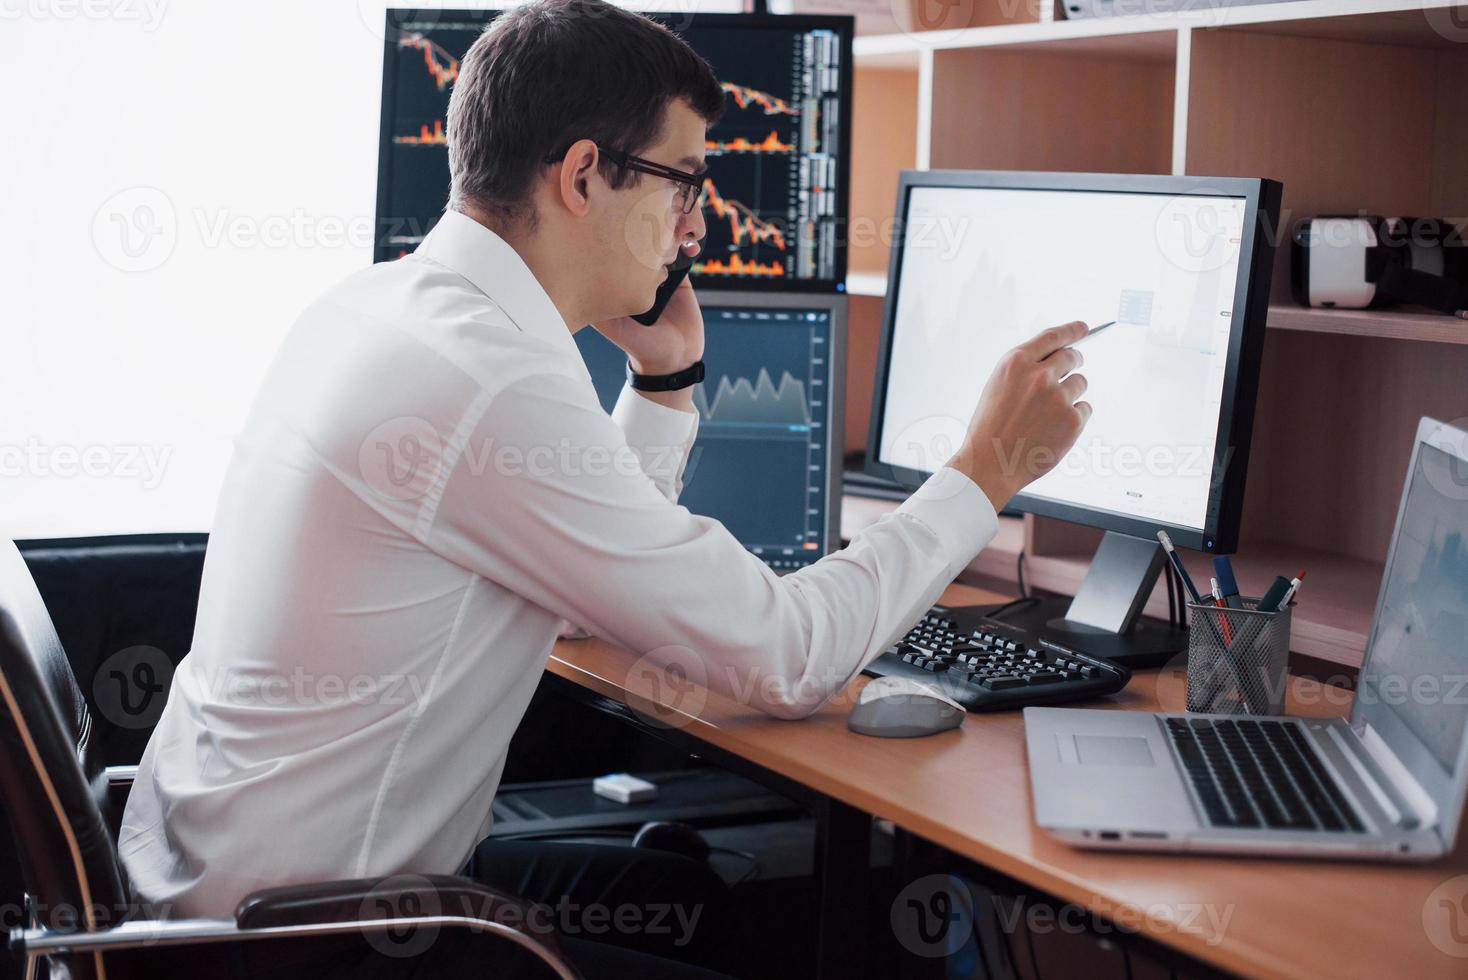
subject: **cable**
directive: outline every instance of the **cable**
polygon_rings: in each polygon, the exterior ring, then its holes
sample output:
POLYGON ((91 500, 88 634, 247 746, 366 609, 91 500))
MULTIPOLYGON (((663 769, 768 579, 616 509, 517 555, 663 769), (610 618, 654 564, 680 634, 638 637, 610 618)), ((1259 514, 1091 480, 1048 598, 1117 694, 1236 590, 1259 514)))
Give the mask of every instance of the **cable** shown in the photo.
POLYGON ((985 618, 998 620, 1002 614, 1021 608, 1025 608, 1039 603, 1040 598, 1032 596, 1025 596, 1003 604, 983 614, 985 618))
POLYGON ((1029 598, 1029 591, 1026 585, 1024 574, 1024 566, 1026 554, 1023 549, 1018 554, 1016 567, 1017 581, 1020 597, 1029 598))

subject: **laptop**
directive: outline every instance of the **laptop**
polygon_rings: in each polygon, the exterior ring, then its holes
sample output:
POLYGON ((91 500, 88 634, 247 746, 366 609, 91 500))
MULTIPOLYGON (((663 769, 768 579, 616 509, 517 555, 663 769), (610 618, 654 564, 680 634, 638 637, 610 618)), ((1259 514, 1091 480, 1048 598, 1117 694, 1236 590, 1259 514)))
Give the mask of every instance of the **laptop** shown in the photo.
POLYGON ((1431 860, 1451 851, 1463 817, 1468 786, 1468 536, 1468 433, 1428 418, 1420 422, 1349 720, 1030 707, 1023 713, 1036 824, 1067 843, 1084 847, 1388 859, 1403 861, 1431 860))

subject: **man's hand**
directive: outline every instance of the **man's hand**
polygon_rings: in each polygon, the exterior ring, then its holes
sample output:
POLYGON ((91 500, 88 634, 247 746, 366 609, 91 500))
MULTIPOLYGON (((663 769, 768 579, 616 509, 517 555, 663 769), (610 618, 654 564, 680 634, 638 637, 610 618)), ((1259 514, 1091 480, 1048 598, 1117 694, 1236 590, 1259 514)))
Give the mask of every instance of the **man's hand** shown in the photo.
MULTIPOLYGON (((702 314, 691 284, 686 277, 679 285, 657 321, 648 327, 628 316, 594 324, 595 328, 626 353, 634 372, 649 375, 665 375, 686 369, 704 356, 704 328, 702 314)), ((642 396, 669 406, 692 411, 691 388, 673 392, 637 392, 642 396)))
POLYGON ((988 380, 971 421, 964 444, 948 463, 971 478, 985 493, 997 511, 1003 508, 1012 496, 1035 479, 1054 468, 1075 443, 1092 412, 1090 404, 1078 400, 1088 387, 1085 378, 1075 371, 1084 363, 1080 353, 1071 347, 1089 332, 1086 324, 1077 321, 1046 330, 1005 354, 988 380))

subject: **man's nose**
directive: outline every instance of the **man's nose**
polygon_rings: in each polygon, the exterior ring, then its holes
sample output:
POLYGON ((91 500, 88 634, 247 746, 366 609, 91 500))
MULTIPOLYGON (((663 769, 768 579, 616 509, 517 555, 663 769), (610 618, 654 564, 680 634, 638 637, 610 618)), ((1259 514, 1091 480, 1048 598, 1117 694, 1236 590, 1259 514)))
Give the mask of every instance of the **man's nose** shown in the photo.
POLYGON ((701 205, 695 207, 692 212, 681 216, 677 230, 680 243, 689 240, 698 241, 703 239, 706 234, 706 225, 703 214, 703 209, 701 205))

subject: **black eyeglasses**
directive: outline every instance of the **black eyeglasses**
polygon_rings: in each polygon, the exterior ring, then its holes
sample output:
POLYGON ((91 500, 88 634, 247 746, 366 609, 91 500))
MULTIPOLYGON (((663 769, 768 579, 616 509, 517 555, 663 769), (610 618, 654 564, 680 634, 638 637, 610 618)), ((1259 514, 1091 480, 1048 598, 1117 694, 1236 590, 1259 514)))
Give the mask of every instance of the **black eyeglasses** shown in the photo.
MULTIPOLYGON (((684 215, 691 213, 701 198, 705 178, 703 174, 683 171, 616 150, 598 147, 600 153, 621 168, 667 179, 675 182, 678 186, 675 198, 684 215)), ((556 163, 564 158, 565 152, 558 155, 552 154, 543 159, 546 164, 556 163)))

